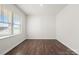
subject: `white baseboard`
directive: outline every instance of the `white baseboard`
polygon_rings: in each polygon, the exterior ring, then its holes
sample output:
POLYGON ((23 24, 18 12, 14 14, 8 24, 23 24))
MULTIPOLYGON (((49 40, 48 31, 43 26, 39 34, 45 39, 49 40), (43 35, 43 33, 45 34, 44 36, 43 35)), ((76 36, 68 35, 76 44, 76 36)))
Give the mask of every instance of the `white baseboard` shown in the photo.
POLYGON ((29 39, 48 39, 46 40, 51 39, 57 39, 55 38, 26 38, 29 39))
POLYGON ((25 39, 23 40, 22 40, 16 44, 15 44, 11 47, 3 52, 1 55, 3 55, 7 53, 8 52, 21 43, 25 40, 27 40, 25 39))
POLYGON ((79 54, 76 50, 70 47, 66 44, 59 40, 57 40, 63 44, 76 53, 79 54))

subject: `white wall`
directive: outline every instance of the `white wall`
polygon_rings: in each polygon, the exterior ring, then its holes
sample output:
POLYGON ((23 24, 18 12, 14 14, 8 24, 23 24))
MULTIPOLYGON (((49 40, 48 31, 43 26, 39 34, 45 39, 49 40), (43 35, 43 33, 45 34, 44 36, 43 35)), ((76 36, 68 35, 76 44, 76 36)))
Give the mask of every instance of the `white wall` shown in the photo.
POLYGON ((56 28, 55 24, 56 26, 56 21, 55 16, 28 16, 27 23, 27 27, 26 25, 27 31, 27 38, 30 39, 56 39, 56 30, 55 26, 56 28))
POLYGON ((77 53, 79 54, 79 5, 67 5, 69 6, 65 6, 67 7, 63 9, 56 17, 56 38, 64 44, 73 50, 77 53))
POLYGON ((12 9, 14 11, 23 16, 22 25, 22 33, 21 34, 9 37, 8 38, 0 39, 0 54, 4 54, 13 48, 24 40, 26 39, 25 31, 26 33, 25 28, 25 23, 26 19, 25 18, 26 16, 14 5, 6 5, 7 7, 12 9))

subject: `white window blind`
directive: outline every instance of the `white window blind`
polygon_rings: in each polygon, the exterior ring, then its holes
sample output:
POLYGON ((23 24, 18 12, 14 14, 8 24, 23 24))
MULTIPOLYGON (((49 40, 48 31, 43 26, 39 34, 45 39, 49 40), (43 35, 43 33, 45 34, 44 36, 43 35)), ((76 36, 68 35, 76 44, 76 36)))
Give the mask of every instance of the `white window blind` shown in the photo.
POLYGON ((17 13, 13 12, 5 6, 1 5, 0 6, 0 37, 10 35, 16 34, 20 34, 21 32, 21 20, 22 20, 21 16, 17 13))

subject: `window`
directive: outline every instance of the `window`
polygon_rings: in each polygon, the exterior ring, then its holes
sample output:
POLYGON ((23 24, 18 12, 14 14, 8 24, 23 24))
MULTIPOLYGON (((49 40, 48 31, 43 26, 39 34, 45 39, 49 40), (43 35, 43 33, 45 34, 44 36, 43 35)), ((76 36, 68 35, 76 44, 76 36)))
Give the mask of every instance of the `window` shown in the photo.
POLYGON ((2 5, 0 5, 0 37, 8 35, 16 34, 20 34, 21 32, 21 16, 14 12, 13 12, 9 9, 2 5))
POLYGON ((20 33, 21 31, 21 17, 15 13, 14 12, 13 19, 13 33, 16 34, 20 33))
POLYGON ((0 36, 9 35, 11 34, 11 11, 8 10, 4 7, 1 8, 0 6, 0 36))

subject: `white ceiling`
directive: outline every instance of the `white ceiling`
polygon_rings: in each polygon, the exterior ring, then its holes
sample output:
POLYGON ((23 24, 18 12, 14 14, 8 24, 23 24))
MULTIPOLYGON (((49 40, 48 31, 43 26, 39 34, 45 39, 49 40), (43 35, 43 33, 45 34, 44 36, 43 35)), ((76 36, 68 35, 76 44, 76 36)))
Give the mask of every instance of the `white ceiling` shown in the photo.
POLYGON ((17 6, 28 15, 55 15, 63 9, 66 5, 67 4, 45 4, 42 6, 39 5, 41 4, 18 4, 17 6))

